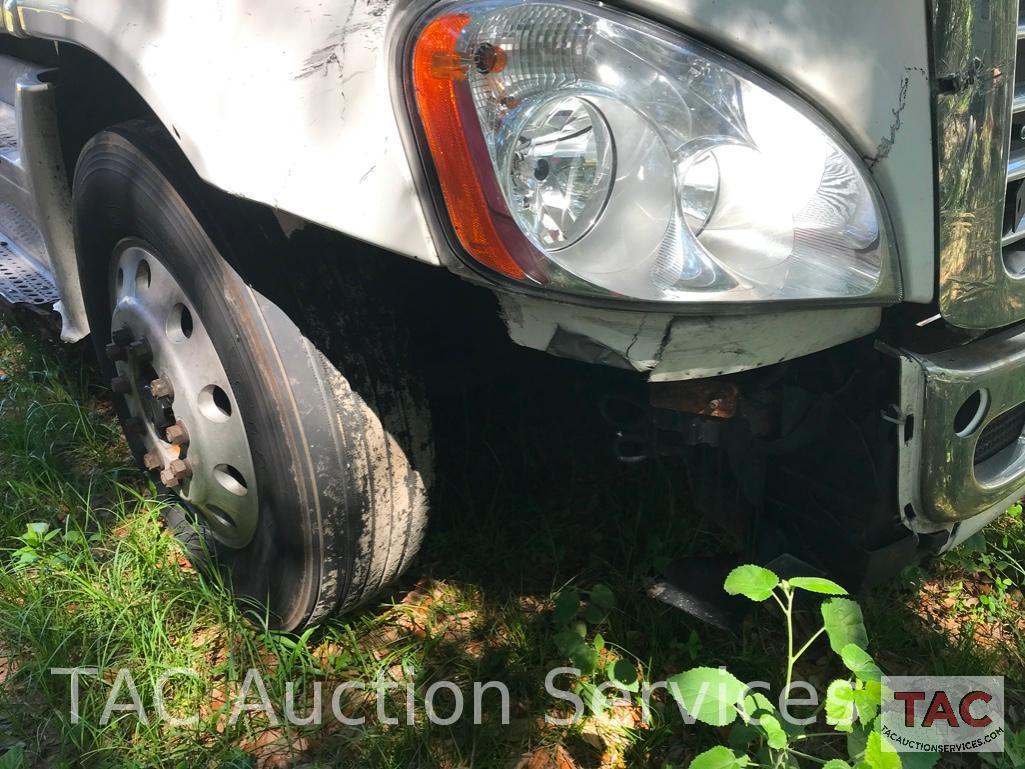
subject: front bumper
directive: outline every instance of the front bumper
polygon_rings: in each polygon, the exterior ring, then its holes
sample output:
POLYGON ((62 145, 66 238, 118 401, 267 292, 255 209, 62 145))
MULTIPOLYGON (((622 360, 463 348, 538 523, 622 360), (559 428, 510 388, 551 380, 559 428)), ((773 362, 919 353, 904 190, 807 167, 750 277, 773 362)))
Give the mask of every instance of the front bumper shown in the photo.
POLYGON ((768 311, 744 315, 675 316, 667 313, 635 311, 575 305, 565 302, 512 293, 496 292, 511 339, 518 344, 562 357, 645 373, 652 382, 702 378, 731 374, 799 358, 870 334, 878 330, 882 310, 877 307, 831 308, 784 311, 768 311))
POLYGON ((965 539, 1016 502, 1025 492, 1025 329, 1019 326, 952 350, 926 355, 890 350, 900 359, 900 412, 888 417, 901 424, 899 494, 906 525, 919 532, 951 531, 950 546, 965 539))

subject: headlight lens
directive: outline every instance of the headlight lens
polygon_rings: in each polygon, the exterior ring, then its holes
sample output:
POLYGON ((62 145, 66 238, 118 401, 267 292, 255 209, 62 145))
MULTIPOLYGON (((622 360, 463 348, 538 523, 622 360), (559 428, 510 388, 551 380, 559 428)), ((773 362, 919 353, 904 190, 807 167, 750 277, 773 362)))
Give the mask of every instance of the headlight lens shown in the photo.
POLYGON ((899 298, 899 280, 882 207, 862 163, 822 118, 797 98, 747 68, 692 41, 624 15, 575 2, 498 1, 445 3, 420 29, 413 51, 411 72, 419 116, 454 229, 465 251, 480 263, 509 277, 575 292, 675 303, 818 299, 864 299, 882 304, 899 298))
POLYGON ((609 198, 613 184, 614 152, 612 137, 602 115, 591 103, 577 97, 560 97, 540 106, 525 122, 506 153, 506 167, 500 178, 505 196, 520 227, 546 250, 556 250, 570 246, 585 236, 599 219, 609 198))

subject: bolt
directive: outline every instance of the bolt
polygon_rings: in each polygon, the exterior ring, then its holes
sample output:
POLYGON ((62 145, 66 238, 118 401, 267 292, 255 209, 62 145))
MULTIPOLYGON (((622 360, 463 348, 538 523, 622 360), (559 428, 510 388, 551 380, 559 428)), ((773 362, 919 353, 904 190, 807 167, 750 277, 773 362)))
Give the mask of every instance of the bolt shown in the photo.
POLYGON ((147 470, 155 470, 163 468, 163 461, 158 452, 154 451, 145 454, 143 458, 144 465, 147 470))
POLYGON ((174 477, 180 482, 192 476, 192 472, 191 463, 186 459, 174 459, 167 468, 174 474, 174 477))
POLYGON ((141 433, 144 429, 144 421, 138 417, 130 417, 124 420, 124 428, 126 432, 133 433, 141 433))
POLYGON ((160 474, 160 482, 169 489, 177 488, 179 485, 179 481, 175 474, 169 469, 163 469, 160 474))
POLYGON ((174 391, 173 386, 170 380, 165 378, 159 378, 153 380, 150 384, 150 391, 154 398, 168 398, 173 399, 174 395, 174 391))
POLYGON ((110 380, 111 391, 118 395, 126 395, 132 392, 131 382, 127 377, 117 376, 110 380))
POLYGON ((180 446, 186 445, 189 441, 189 437, 187 429, 182 421, 178 420, 175 424, 168 427, 166 431, 166 440, 173 445, 180 446))
POLYGON ((115 343, 111 343, 106 345, 105 349, 107 358, 112 361, 125 361, 127 354, 126 349, 122 346, 115 343))
POLYGON ((127 348, 128 356, 133 362, 149 362, 152 358, 152 351, 148 342, 144 339, 130 343, 127 348))

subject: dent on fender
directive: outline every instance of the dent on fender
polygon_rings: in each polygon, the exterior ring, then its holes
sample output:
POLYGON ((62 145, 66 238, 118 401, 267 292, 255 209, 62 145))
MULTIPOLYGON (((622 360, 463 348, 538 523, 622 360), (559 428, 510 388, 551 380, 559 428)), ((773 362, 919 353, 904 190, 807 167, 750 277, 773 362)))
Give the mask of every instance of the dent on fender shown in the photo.
POLYGON ((301 0, 283 5, 275 0, 228 0, 214 4, 159 0, 119 4, 115 13, 107 0, 6 0, 3 19, 8 32, 69 42, 90 50, 113 66, 138 92, 178 141, 201 177, 224 190, 421 261, 439 264, 401 138, 390 91, 391 61, 386 44, 388 26, 398 3, 394 0, 301 0))

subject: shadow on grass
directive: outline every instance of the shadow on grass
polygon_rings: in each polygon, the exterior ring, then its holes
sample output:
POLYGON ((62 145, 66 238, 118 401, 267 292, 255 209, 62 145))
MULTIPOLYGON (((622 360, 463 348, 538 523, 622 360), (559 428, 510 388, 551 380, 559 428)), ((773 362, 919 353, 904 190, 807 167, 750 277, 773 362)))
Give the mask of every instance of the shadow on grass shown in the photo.
MULTIPOLYGON (((621 736, 591 719, 577 728, 549 727, 542 718, 562 705, 543 689, 547 671, 566 664, 554 645, 550 598, 565 586, 608 584, 618 605, 603 622, 587 627, 589 638, 600 631, 610 652, 634 661, 646 680, 657 681, 697 665, 726 665, 742 679, 781 680, 785 641, 779 616, 759 608, 738 636, 710 628, 647 598, 644 587, 670 557, 718 547, 716 535, 690 510, 684 467, 672 461, 623 466, 612 457, 610 431, 598 418, 597 399, 610 390, 629 391, 640 385, 631 375, 561 360, 511 346, 499 324, 459 328, 425 313, 418 329, 431 356, 424 360, 435 421, 439 479, 432 521, 422 556, 385 603, 335 620, 302 642, 232 626, 196 626, 196 637, 164 642, 162 657, 145 661, 128 645, 112 660, 149 669, 175 660, 168 649, 210 643, 201 659, 225 691, 238 686, 245 662, 256 660, 265 672, 271 699, 278 707, 289 679, 305 693, 319 680, 327 697, 339 682, 372 681, 382 672, 392 680, 412 681, 420 719, 406 725, 404 691, 387 708, 402 723, 385 726, 371 710, 364 728, 349 728, 333 723, 292 729, 270 728, 256 716, 236 729, 210 720, 198 732, 93 728, 104 701, 95 696, 83 712, 93 725, 76 728, 52 712, 66 705, 66 688, 26 707, 49 728, 45 765, 146 766, 237 766, 506 767, 539 746, 562 744, 576 766, 685 766, 694 754, 722 739, 711 728, 689 727, 662 701, 650 726, 621 736), (424 694, 433 682, 458 683, 469 704, 474 682, 502 681, 510 691, 510 724, 501 724, 497 698, 485 694, 482 725, 467 716, 450 726, 431 726, 422 716, 424 694)), ((0 412, 0 440, 6 448, 3 496, 10 513, 3 525, 8 545, 29 520, 63 521, 69 488, 93 506, 99 500, 85 492, 120 474, 128 456, 89 372, 88 348, 59 349, 34 333, 4 331, 5 352, 21 361, 0 389, 5 404, 59 403, 62 410, 82 398, 86 414, 23 418, 23 411, 0 412), (45 470, 34 497, 26 478, 45 470)), ((988 649, 932 624, 919 608, 921 573, 865 599, 872 650, 889 673, 978 673, 995 670, 1010 676, 1011 700, 1020 708, 1023 670, 1013 668, 1022 650, 988 649)), ((823 642, 812 649, 799 674, 824 688, 841 670, 823 642)), ((0 649, 28 671, 34 648, 7 649, 9 639, 0 639, 0 649)), ((456 302, 488 303, 487 293, 461 286, 456 302)), ((76 610, 54 604, 50 621, 71 623, 76 610)), ((799 615, 802 634, 814 633, 817 614, 812 610, 799 615)), ((25 743, 33 741, 32 718, 14 724, 25 743)), ((162 633, 157 614, 136 620, 162 633)), ((450 712, 452 701, 441 694, 436 701, 441 715, 450 712)), ((367 707, 354 697, 344 708, 352 715, 367 707)), ((199 588, 182 600, 197 603, 207 599, 199 588)))

